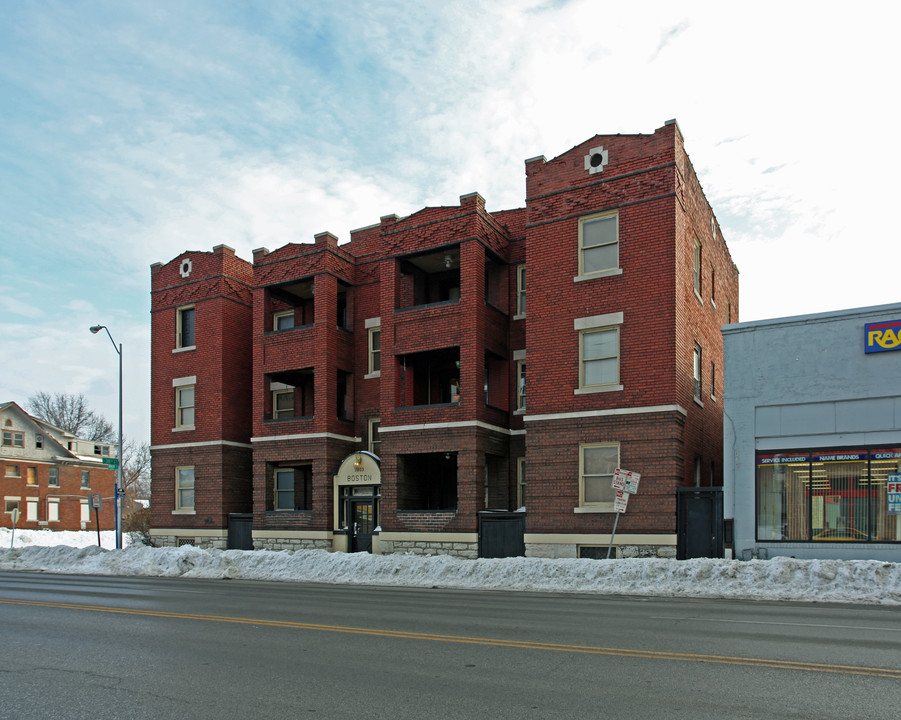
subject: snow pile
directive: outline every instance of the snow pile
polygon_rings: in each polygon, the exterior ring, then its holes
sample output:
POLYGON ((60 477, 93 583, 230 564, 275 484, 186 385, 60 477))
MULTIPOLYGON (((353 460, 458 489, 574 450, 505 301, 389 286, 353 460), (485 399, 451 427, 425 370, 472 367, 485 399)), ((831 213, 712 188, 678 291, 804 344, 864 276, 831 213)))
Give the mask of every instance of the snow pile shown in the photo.
POLYGON ((96 533, 35 533, 70 545, 51 545, 51 539, 18 532, 11 550, 9 530, 0 530, 0 570, 26 570, 56 573, 233 579, 344 584, 680 597, 837 602, 901 605, 901 564, 874 561, 804 560, 788 558, 746 562, 708 559, 682 561, 653 559, 585 560, 521 558, 467 560, 446 556, 383 555, 332 553, 320 550, 298 551, 276 551, 204 550, 188 546, 177 548, 153 548, 129 543, 121 550, 105 550, 112 537, 102 539, 103 548, 97 546, 96 533))

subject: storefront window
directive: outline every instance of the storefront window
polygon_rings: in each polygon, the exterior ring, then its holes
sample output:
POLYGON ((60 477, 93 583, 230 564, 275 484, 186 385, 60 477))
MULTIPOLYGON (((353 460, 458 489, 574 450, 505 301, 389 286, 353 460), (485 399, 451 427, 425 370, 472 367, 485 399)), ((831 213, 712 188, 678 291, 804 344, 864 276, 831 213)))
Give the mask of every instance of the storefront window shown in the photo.
POLYGON ((759 454, 756 458, 756 485, 757 539, 761 541, 862 542, 901 542, 901 448, 869 449, 852 448, 848 449, 797 453, 759 454))
POLYGON ((873 533, 876 540, 895 542, 901 541, 901 448, 894 449, 877 450, 870 452, 870 476, 875 496, 873 533))
POLYGON ((809 498, 809 456, 805 454, 759 455, 757 462, 757 509, 758 527, 757 534, 759 540, 806 540, 808 536, 808 518, 807 509, 809 498))
POLYGON ((872 498, 868 474, 868 454, 862 451, 818 453, 812 456, 811 473, 812 486, 811 499, 811 517, 812 537, 813 541, 866 541, 870 539, 868 523, 868 508, 872 498))

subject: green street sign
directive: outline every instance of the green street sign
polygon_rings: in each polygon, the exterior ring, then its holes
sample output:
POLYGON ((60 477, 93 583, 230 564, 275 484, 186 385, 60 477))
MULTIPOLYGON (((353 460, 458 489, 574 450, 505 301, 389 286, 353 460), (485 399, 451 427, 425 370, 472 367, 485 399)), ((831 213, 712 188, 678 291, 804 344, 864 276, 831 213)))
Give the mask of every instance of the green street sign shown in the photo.
POLYGON ((110 469, 118 469, 119 463, 117 458, 102 458, 102 462, 110 469))

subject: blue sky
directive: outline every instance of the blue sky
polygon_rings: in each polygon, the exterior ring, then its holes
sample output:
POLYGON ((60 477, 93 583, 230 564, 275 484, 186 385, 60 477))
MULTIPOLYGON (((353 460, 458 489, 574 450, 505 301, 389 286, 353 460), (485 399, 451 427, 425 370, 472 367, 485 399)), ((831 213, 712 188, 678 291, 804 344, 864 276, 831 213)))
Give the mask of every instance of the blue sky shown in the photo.
POLYGON ((89 334, 89 325, 106 324, 125 350, 125 434, 149 440, 149 265, 224 243, 248 260, 254 248, 309 241, 326 229, 346 242, 350 229, 373 224, 383 215, 457 203, 460 195, 479 191, 491 211, 524 205, 524 159, 540 155, 553 157, 598 133, 650 133, 674 117, 741 273, 740 320, 752 320, 900 301, 901 240, 893 213, 899 190, 894 86, 901 56, 894 34, 901 12, 893 2, 765 2, 754 3, 569 1, 249 2, 191 0, 35 2, 0 0, 0 401, 23 402, 36 391, 85 393, 92 405, 115 421, 117 411, 116 356, 106 336, 89 334))

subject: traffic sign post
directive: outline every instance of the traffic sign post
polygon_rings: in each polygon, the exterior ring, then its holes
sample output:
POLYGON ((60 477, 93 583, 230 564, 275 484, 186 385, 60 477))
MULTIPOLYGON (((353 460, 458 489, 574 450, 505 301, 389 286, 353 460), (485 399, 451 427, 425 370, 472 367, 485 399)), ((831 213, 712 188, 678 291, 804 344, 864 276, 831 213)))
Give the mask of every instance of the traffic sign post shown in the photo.
POLYGON ((20 512, 18 506, 15 506, 11 512, 12 529, 11 536, 11 542, 10 549, 12 549, 14 544, 15 531, 17 522, 19 518, 20 512))
POLYGON ((618 468, 614 472, 612 482, 612 487, 615 491, 614 504, 614 509, 616 516, 608 547, 607 556, 609 560, 612 549, 620 514, 626 512, 629 496, 637 493, 641 475, 639 473, 618 468))
POLYGON ((101 547, 101 541, 99 517, 99 512, 102 508, 102 496, 99 494, 90 494, 89 499, 91 507, 94 509, 98 543, 98 547, 101 547))

